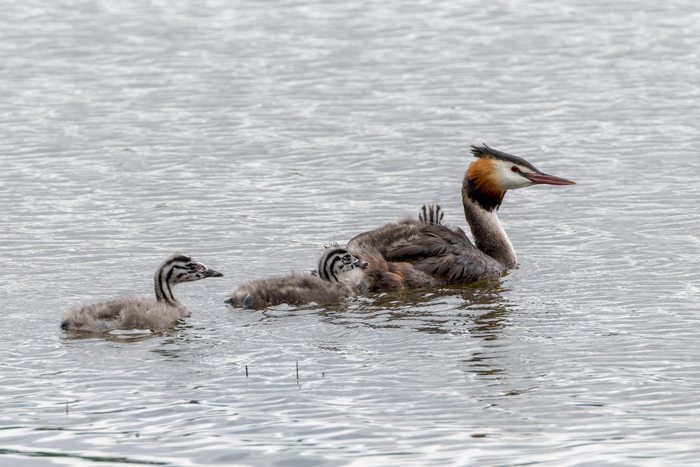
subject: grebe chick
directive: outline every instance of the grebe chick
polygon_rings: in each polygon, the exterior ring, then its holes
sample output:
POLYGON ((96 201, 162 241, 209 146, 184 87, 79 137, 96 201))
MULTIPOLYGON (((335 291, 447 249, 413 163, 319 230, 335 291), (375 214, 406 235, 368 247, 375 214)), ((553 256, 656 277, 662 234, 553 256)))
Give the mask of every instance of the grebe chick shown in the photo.
POLYGON ((456 233, 462 235, 466 238, 466 235, 461 228, 444 222, 444 213, 441 207, 436 204, 424 204, 419 211, 418 220, 427 225, 439 225, 444 226, 456 233))
POLYGON ((419 211, 418 220, 427 225, 443 225, 444 213, 442 209, 439 205, 435 204, 424 204, 419 211))
POLYGON ((526 160, 485 146, 481 147, 472 146, 472 154, 478 159, 472 163, 464 176, 462 194, 465 217, 471 229, 476 245, 471 242, 461 229, 442 225, 441 210, 426 208, 426 212, 421 212, 419 220, 410 219, 388 224, 375 230, 360 234, 350 240, 346 248, 354 255, 370 264, 365 273, 374 290, 428 287, 457 283, 465 283, 498 276, 506 270, 517 267, 517 257, 511 243, 501 225, 496 213, 507 191, 539 184, 560 185, 574 185, 572 181, 542 173, 526 160))
POLYGON ((176 253, 169 256, 157 269, 154 278, 156 301, 131 297, 124 297, 105 302, 71 309, 64 315, 60 326, 62 330, 75 331, 105 332, 117 329, 149 329, 156 330, 169 328, 175 321, 190 316, 190 312, 174 297, 172 289, 176 284, 195 281, 211 277, 223 277, 222 273, 213 270, 185 255, 176 253))
POLYGON ((319 268, 316 274, 293 273, 289 275, 251 281, 237 287, 225 302, 231 305, 251 309, 262 308, 279 305, 285 303, 292 306, 298 306, 313 302, 322 303, 336 302, 351 295, 359 289, 370 289, 363 277, 363 268, 367 267, 367 263, 359 260, 344 249, 335 244, 325 249, 319 261, 319 268))

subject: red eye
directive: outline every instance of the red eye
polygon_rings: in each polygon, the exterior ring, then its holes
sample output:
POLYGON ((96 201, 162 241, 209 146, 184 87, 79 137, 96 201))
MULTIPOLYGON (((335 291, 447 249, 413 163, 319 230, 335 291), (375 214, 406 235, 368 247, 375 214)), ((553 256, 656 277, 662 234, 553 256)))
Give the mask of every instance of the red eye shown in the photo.
POLYGON ((516 166, 512 166, 511 169, 511 171, 515 172, 519 172, 519 168, 516 166))

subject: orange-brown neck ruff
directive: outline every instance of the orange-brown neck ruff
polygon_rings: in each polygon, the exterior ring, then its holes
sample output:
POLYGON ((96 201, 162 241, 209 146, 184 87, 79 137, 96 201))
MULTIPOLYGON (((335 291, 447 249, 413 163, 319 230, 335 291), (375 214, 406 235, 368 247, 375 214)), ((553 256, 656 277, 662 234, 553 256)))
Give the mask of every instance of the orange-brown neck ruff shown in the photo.
POLYGON ((465 176, 463 183, 463 195, 478 203, 483 209, 490 212, 499 207, 504 197, 506 190, 501 189, 497 183, 496 174, 496 160, 484 158, 479 158, 471 164, 465 176))

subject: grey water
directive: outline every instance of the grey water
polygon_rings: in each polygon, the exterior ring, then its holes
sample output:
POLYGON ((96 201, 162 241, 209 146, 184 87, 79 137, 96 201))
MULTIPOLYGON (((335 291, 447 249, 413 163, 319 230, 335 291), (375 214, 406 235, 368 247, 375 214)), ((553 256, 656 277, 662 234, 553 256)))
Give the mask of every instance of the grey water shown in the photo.
POLYGON ((16 466, 60 465, 413 466, 678 466, 700 464, 700 108, 700 10, 694 1, 424 1, 141 1, 0 1, 0 348, 0 464, 16 466), (577 181, 577 186, 540 186, 509 192, 498 214, 519 256, 519 267, 498 279, 443 288, 369 294, 335 305, 242 310, 221 303, 236 285, 249 279, 312 269, 322 247, 416 212, 423 203, 440 203, 449 222, 466 228, 460 200, 461 178, 472 159, 468 146, 481 143, 525 158, 542 171, 577 181), (190 254, 226 277, 178 286, 176 293, 193 315, 167 332, 128 331, 82 336, 60 331, 60 317, 70 307, 124 295, 153 296, 152 275, 158 262, 174 251, 190 254))

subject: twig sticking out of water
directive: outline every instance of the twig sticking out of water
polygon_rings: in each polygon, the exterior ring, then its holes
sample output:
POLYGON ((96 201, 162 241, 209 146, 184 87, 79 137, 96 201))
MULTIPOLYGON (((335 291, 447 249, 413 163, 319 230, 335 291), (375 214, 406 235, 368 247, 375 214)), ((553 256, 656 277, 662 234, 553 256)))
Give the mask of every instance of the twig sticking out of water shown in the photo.
POLYGON ((246 372, 246 377, 248 377, 248 367, 247 365, 245 366, 246 372))
POLYGON ((298 361, 296 361, 296 378, 298 382, 299 379, 299 368, 298 361))
POLYGON ((66 401, 66 415, 68 415, 69 411, 69 403, 70 402, 66 401))

